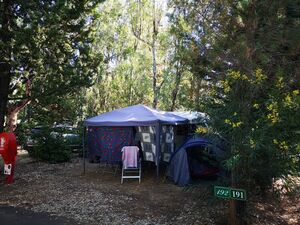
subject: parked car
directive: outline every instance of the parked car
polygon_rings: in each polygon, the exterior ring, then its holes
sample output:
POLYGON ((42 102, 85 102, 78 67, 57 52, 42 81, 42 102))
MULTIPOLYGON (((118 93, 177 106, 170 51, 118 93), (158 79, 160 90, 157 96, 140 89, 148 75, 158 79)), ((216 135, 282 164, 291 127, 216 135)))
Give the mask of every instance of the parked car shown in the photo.
POLYGON ((43 127, 41 126, 37 126, 39 127, 35 127, 31 129, 31 130, 27 132, 26 137, 27 135, 24 148, 28 150, 29 149, 36 145, 37 145, 37 138, 43 131, 43 127))
POLYGON ((75 127, 68 125, 56 125, 50 128, 49 128, 42 126, 38 126, 31 129, 27 135, 26 142, 24 148, 27 150, 38 144, 38 139, 41 138, 47 138, 50 136, 54 138, 62 138, 62 139, 66 144, 67 145, 73 149, 79 149, 81 146, 81 140, 80 135, 75 127))
POLYGON ((73 149, 77 149, 81 147, 82 140, 81 139, 78 130, 72 126, 68 125, 56 125, 55 127, 54 125, 52 132, 49 134, 53 136, 53 137, 57 137, 60 135, 68 146, 69 146, 73 149))

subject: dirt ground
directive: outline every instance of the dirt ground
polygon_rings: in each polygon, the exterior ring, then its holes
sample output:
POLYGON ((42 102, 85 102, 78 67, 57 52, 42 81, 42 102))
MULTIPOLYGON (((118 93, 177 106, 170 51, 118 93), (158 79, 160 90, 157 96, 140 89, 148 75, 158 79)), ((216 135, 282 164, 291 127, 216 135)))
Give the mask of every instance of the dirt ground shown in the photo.
MULTIPOLYGON (((113 174, 113 169, 101 167, 97 164, 86 163, 86 171, 84 175, 82 159, 75 156, 70 163, 58 164, 50 164, 34 161, 24 151, 20 151, 15 173, 15 182, 11 185, 5 185, 3 181, 5 176, 1 175, 0 192, 0 205, 11 206, 27 209, 36 212, 48 213, 54 217, 62 217, 71 219, 81 225, 114 224, 126 225, 131 224, 141 225, 160 224, 185 225, 200 224, 227 224, 228 205, 226 201, 221 199, 215 199, 212 195, 212 181, 204 181, 189 191, 175 185, 167 180, 162 176, 158 180, 155 176, 155 169, 149 165, 143 165, 142 180, 140 185, 137 180, 125 180, 124 184, 120 185, 120 170, 113 174)), ((296 193, 291 197, 287 195, 277 198, 271 196, 263 198, 254 197, 248 201, 249 213, 244 220, 251 224, 300 224, 300 194, 296 193)))

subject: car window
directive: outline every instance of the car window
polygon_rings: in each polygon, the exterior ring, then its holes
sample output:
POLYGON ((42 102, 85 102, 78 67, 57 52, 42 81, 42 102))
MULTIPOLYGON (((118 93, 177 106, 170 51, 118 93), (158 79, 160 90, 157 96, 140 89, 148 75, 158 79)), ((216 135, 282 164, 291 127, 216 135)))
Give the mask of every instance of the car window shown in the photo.
POLYGON ((54 127, 53 130, 54 132, 61 133, 77 133, 77 130, 75 128, 71 127, 54 127))
POLYGON ((33 128, 31 131, 31 133, 35 134, 38 133, 42 132, 42 128, 33 128))

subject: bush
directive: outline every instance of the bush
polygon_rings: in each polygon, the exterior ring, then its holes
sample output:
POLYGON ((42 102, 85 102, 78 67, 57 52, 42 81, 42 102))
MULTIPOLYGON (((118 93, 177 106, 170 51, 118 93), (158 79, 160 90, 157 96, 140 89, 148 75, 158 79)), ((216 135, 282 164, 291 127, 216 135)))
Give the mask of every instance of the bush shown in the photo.
POLYGON ((17 144, 22 147, 24 147, 26 145, 27 135, 28 132, 27 131, 29 128, 30 127, 26 124, 22 123, 23 124, 19 124, 14 132, 16 136, 17 140, 17 144))
POLYGON ((261 190, 266 190, 272 186, 274 179, 284 179, 289 176, 299 173, 299 158, 297 157, 300 153, 300 133, 299 129, 300 125, 300 91, 292 87, 291 89, 289 83, 284 83, 281 76, 270 79, 265 75, 262 70, 257 69, 254 74, 245 75, 234 71, 229 72, 217 88, 216 95, 208 105, 210 117, 213 122, 213 126, 217 131, 230 145, 229 152, 231 153, 225 163, 227 167, 232 173, 232 183, 239 186, 246 187, 251 191, 255 186, 261 190))
POLYGON ((56 136, 51 135, 49 130, 46 129, 41 132, 33 137, 36 142, 36 146, 35 144, 30 150, 29 148, 29 155, 34 158, 40 160, 52 163, 58 163, 70 161, 72 150, 65 142, 62 136, 60 135, 54 135, 56 136))

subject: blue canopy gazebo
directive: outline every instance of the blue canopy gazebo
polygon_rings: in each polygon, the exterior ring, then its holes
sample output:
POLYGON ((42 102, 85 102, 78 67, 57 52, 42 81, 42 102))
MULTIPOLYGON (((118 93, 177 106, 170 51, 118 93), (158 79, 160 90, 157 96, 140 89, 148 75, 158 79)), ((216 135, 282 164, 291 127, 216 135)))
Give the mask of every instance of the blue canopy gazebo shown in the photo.
MULTIPOLYGON (((161 154, 160 143, 161 125, 173 125, 188 124, 189 120, 185 118, 175 115, 169 112, 164 112, 153 109, 144 105, 139 104, 139 105, 130 106, 125 108, 117 109, 113 111, 109 112, 90 118, 86 119, 84 122, 84 132, 87 128, 94 127, 128 127, 147 126, 151 126, 155 127, 156 138, 155 141, 156 147, 155 162, 157 170, 157 177, 159 173, 159 166, 161 154)), ((85 158, 84 161, 84 172, 85 170, 85 158)), ((83 154, 84 159, 86 154, 83 154)), ((84 151, 84 147, 83 145, 83 153, 84 151)))

